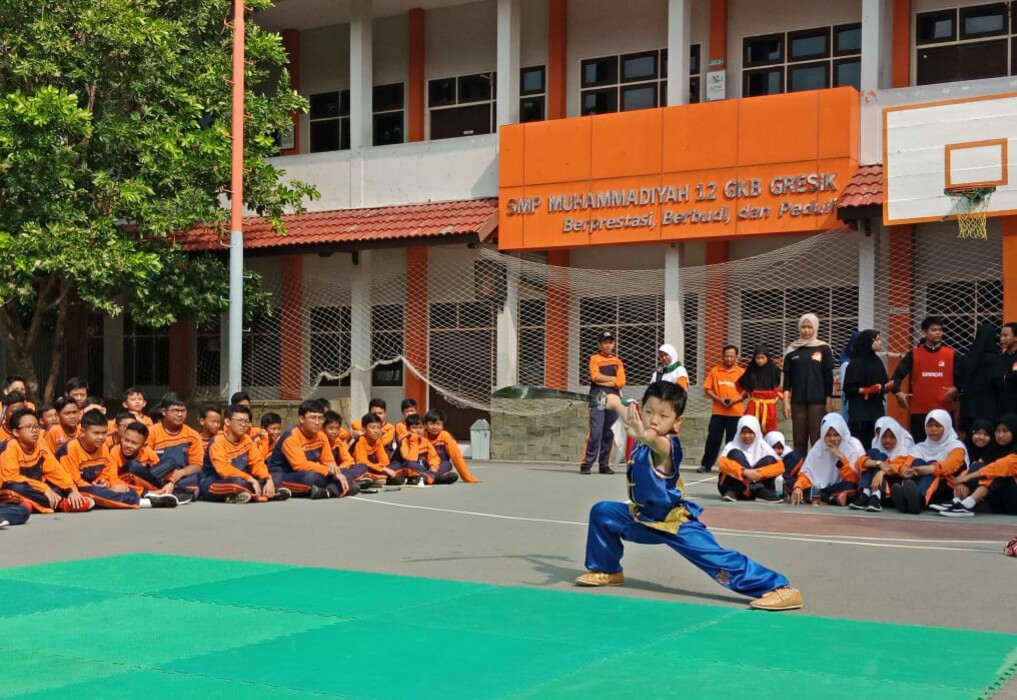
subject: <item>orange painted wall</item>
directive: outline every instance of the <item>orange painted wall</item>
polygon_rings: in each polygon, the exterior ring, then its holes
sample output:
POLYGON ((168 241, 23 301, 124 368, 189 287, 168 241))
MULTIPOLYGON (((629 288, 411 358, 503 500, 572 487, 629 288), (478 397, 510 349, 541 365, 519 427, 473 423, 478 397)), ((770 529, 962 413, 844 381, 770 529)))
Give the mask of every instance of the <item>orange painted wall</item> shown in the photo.
MULTIPOLYGON (((283 29, 282 34, 282 44, 288 58, 288 62, 286 66, 291 78, 291 86, 293 90, 299 92, 300 88, 300 31, 295 29, 283 29)), ((294 126, 294 148, 284 150, 282 155, 295 155, 300 153, 300 115, 294 111, 291 115, 294 126)))
POLYGON ((892 17, 892 64, 891 71, 893 88, 910 86, 911 74, 911 23, 912 19, 911 0, 893 0, 892 17))
MULTIPOLYGON (((890 245, 889 263, 891 267, 888 283, 888 336, 885 349, 892 354, 888 359, 888 373, 892 376, 902 357, 911 347, 913 339, 913 259, 914 227, 910 225, 889 227, 890 245)), ((908 411, 900 407, 892 397, 887 400, 887 413, 903 425, 908 425, 908 411)))
POLYGON ((547 87, 547 119, 560 119, 566 117, 567 73, 567 15, 568 11, 567 0, 549 0, 547 87))
MULTIPOLYGON (((423 375, 427 373, 428 345, 428 320, 426 312, 428 305, 428 249, 422 246, 408 247, 406 253, 406 309, 413 308, 425 309, 424 313, 405 313, 405 355, 410 364, 423 375)), ((407 367, 405 371, 405 397, 416 399, 419 410, 426 410, 428 394, 426 382, 407 367)))
POLYGON ((281 354, 288 360, 281 363, 281 381, 280 398, 284 400, 298 400, 302 399, 303 362, 299 359, 304 357, 304 319, 305 311, 303 301, 303 258, 299 255, 287 255, 282 258, 281 330, 281 354))
MULTIPOLYGON (((717 59, 725 62, 714 67, 720 69, 726 68, 727 46, 727 0, 710 0, 709 29, 709 54, 710 64, 717 59)), ((711 67, 708 63, 707 70, 711 67)))
MULTIPOLYGON (((568 386, 568 353, 562 350, 569 347, 569 316, 570 294, 568 285, 564 279, 553 275, 547 287, 545 310, 545 385, 551 388, 566 390, 568 386)), ((560 268, 568 268, 570 264, 570 253, 566 250, 548 251, 548 265, 560 268)))
POLYGON ((836 198, 858 166, 859 98, 854 88, 839 88, 504 126, 500 132, 500 193, 499 246, 506 250, 543 250, 597 245, 682 240, 705 240, 752 234, 804 233, 841 227, 836 217, 836 198), (617 200, 569 212, 551 211, 552 198, 564 196, 596 197, 618 192, 652 192, 671 187, 681 201, 618 204, 617 200), (773 180, 819 173, 834 175, 827 191, 786 193, 771 189, 773 180), (758 182, 759 192, 738 191, 737 184, 758 182), (704 224, 696 221, 692 213, 717 217, 704 224), (820 214, 803 213, 795 207, 816 206, 820 214))
POLYGON ((1003 290, 1003 310, 1004 322, 1017 322, 1017 216, 1007 216, 1000 219, 1002 230, 1002 250, 1003 290))
POLYGON ((424 140, 425 112, 425 14, 423 9, 415 8, 408 12, 408 82, 407 139, 410 143, 424 140))

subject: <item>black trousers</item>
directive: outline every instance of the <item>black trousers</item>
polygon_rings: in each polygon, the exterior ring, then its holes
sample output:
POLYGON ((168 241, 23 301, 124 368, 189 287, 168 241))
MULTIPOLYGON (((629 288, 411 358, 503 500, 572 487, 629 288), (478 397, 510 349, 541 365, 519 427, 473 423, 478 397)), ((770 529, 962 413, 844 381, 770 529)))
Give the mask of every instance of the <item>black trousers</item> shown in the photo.
POLYGON ((723 445, 734 440, 736 433, 739 416, 730 416, 712 415, 708 426, 707 439, 701 464, 705 467, 712 468, 715 464, 716 460, 723 445))

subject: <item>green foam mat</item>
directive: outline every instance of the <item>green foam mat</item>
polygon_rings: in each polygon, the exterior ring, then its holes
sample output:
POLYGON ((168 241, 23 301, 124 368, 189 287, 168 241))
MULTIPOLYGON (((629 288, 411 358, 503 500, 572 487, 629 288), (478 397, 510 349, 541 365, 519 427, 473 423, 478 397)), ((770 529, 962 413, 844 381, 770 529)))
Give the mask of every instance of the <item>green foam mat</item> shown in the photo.
POLYGON ((9 643, 0 646, 0 696, 14 698, 62 698, 78 696, 110 698, 349 698, 355 700, 514 698, 647 698, 680 695, 700 699, 746 697, 769 699, 873 697, 908 700, 980 698, 1005 682, 1017 659, 1017 635, 766 613, 728 607, 625 598, 594 591, 552 591, 355 572, 156 555, 131 555, 0 570, 0 624, 9 643))

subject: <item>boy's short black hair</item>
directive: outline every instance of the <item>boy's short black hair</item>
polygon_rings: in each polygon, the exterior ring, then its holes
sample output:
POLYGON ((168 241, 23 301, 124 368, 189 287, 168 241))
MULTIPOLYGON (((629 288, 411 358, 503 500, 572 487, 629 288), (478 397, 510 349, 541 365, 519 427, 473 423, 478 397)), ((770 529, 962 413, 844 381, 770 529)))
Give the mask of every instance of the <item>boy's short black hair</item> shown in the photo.
POLYGON ((128 424, 124 430, 125 433, 129 431, 136 432, 142 436, 144 440, 147 440, 149 433, 149 428, 142 421, 134 421, 128 424))
POLYGON ((83 389, 81 388, 87 389, 88 387, 87 381, 79 377, 73 377, 68 379, 65 385, 65 394, 69 394, 71 390, 83 389))
POLYGON ((101 412, 95 411, 88 411, 83 414, 79 425, 84 429, 90 427, 107 426, 108 423, 105 417, 101 412))
POLYGON ((412 414, 406 417, 405 422, 408 427, 420 425, 424 425, 424 418, 419 415, 421 414, 412 414))
POLYGON ((233 403, 224 412, 224 418, 229 419, 238 414, 243 414, 248 416, 248 418, 252 418, 252 413, 250 408, 243 404, 239 403, 233 403))
POLYGON ((1015 335, 1017 335, 1017 322, 1007 322, 1002 325, 1003 328, 1009 328, 1011 332, 1015 335))
POLYGON ((686 407, 687 399, 687 392, 678 385, 672 382, 662 381, 657 381, 647 386, 643 396, 642 402, 644 405, 649 398, 654 398, 671 404, 677 417, 682 416, 686 407))
POLYGON ((387 404, 383 399, 375 397, 370 399, 368 407, 369 411, 373 408, 380 408, 387 411, 387 404))
POLYGON ((50 403, 43 403, 38 406, 36 410, 39 416, 44 413, 50 410, 55 410, 55 406, 50 403))
POLYGON ((302 417, 309 413, 322 413, 323 411, 318 401, 314 399, 308 399, 301 402, 298 407, 298 416, 302 417))
POLYGON ((942 317, 938 316, 928 316, 923 319, 921 326, 921 330, 924 332, 934 325, 944 326, 944 321, 942 317))
POLYGON ((338 423, 340 426, 342 423, 342 416, 337 412, 329 410, 329 411, 324 412, 324 425, 326 426, 338 423))
POLYGON ((434 409, 427 412, 424 418, 425 423, 441 422, 443 423, 445 419, 444 413, 441 410, 434 409))
POLYGON ((402 400, 400 407, 400 411, 404 411, 409 408, 417 408, 418 406, 417 402, 412 398, 406 398, 402 400))
POLYGON ((164 417, 162 402, 158 402, 153 405, 149 406, 146 414, 153 423, 162 421, 164 417))
POLYGON ((736 355, 740 354, 738 346, 731 344, 726 344, 722 349, 722 354, 726 353, 729 350, 734 350, 736 355))
POLYGON ((205 418, 209 412, 214 412, 219 414, 224 415, 223 409, 216 405, 212 404, 204 404, 201 408, 199 412, 199 418, 205 418))
POLYGON ((24 408, 16 411, 12 414, 9 420, 9 424, 12 430, 19 428, 21 420, 26 416, 32 416, 38 418, 36 412, 28 408, 24 408))
POLYGON ((57 399, 54 403, 54 407, 57 411, 59 413, 70 404, 74 404, 75 407, 77 407, 77 402, 69 396, 64 396, 57 399))
POLYGON ((114 423, 119 426, 119 424, 125 421, 129 421, 134 422, 136 419, 132 413, 126 411, 122 411, 117 413, 114 419, 114 423))
POLYGON ((269 412, 262 415, 260 422, 262 429, 265 429, 274 424, 281 424, 282 420, 279 414, 273 412, 269 412))
POLYGON ((324 398, 320 397, 311 400, 318 406, 318 412, 324 413, 331 409, 331 405, 329 401, 324 398))
POLYGON ((103 399, 99 397, 93 396, 87 396, 81 408, 86 409, 91 406, 105 406, 103 399))
POLYGON ((4 406, 9 406, 18 403, 22 403, 27 401, 26 395, 19 391, 13 391, 3 396, 2 402, 4 406))
POLYGON ((123 393, 123 399, 125 400, 129 398, 130 396, 138 394, 142 395, 143 398, 145 398, 144 393, 140 388, 135 386, 131 386, 126 389, 123 393))
POLYGON ((247 392, 243 391, 238 391, 233 394, 230 399, 230 405, 234 405, 243 401, 251 402, 251 397, 247 392))
POLYGON ((6 388, 10 386, 14 383, 19 381, 28 385, 25 379, 22 375, 16 374, 9 374, 6 378, 4 388, 6 388))
POLYGON ((381 425, 382 421, 380 417, 373 413, 368 413, 364 415, 361 421, 362 427, 366 428, 367 425, 376 423, 381 425))
POLYGON ((160 404, 163 409, 167 409, 173 406, 182 406, 186 407, 186 401, 178 394, 174 392, 167 392, 162 397, 160 404))

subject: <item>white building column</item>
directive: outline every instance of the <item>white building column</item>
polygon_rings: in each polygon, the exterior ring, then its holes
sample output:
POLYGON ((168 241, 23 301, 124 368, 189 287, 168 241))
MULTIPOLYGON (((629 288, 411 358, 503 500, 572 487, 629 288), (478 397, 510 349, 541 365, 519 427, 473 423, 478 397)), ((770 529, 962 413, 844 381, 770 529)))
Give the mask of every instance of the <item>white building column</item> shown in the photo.
POLYGON ((372 145, 373 91, 373 73, 372 0, 352 0, 350 30, 350 144, 352 151, 372 145))
POLYGON ((890 86, 892 63, 892 3, 888 0, 862 0, 862 27, 860 85, 862 94, 890 86))
POLYGON ((505 271, 506 277, 504 302, 497 313, 496 352, 496 388, 518 384, 518 310, 519 304, 518 271, 513 265, 505 271))
POLYGON ((682 315, 682 305, 683 295, 680 270, 681 266, 680 244, 672 243, 665 251, 664 288, 664 342, 674 345, 678 353, 678 359, 685 363, 684 337, 682 315))
POLYGON ((877 221, 867 220, 859 222, 859 230, 857 234, 858 247, 858 329, 864 329, 875 328, 875 282, 877 239, 880 225, 877 221))
POLYGON ((668 63, 667 106, 677 106, 689 103, 691 24, 691 0, 668 0, 668 63))
POLYGON ((520 84, 520 0, 497 0, 497 72, 496 85, 497 113, 497 126, 519 123, 520 84))
POLYGON ((351 420, 355 420, 367 413, 371 392, 371 338, 372 334, 371 321, 371 291, 372 257, 371 251, 359 251, 351 280, 351 332, 350 336, 351 386, 350 400, 351 420))

